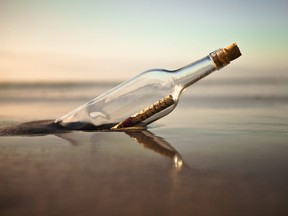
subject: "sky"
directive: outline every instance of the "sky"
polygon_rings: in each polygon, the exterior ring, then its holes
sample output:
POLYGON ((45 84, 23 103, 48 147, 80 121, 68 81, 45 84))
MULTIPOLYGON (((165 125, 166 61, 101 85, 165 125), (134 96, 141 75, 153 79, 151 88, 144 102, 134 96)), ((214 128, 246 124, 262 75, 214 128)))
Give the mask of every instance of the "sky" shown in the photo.
POLYGON ((235 42, 239 45, 243 56, 233 63, 235 68, 255 71, 288 70, 288 1, 284 0, 249 0, 235 1, 219 0, 215 1, 173 0, 126 0, 120 1, 105 0, 83 1, 65 0, 0 0, 0 82, 75 81, 107 81, 124 80, 146 69, 155 68, 177 69, 207 55, 210 52, 235 42))

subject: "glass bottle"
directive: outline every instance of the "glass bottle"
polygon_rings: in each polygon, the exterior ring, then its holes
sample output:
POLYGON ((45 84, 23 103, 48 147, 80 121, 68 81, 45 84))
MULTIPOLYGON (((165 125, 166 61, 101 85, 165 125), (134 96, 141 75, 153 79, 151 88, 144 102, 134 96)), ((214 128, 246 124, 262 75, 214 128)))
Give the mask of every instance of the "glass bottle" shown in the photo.
POLYGON ((212 52, 203 58, 179 69, 171 71, 163 69, 154 69, 143 72, 108 91, 67 114, 55 120, 56 123, 68 128, 78 130, 111 129, 116 130, 120 130, 133 127, 145 127, 149 124, 163 117, 171 112, 176 106, 182 91, 187 87, 213 72, 229 64, 233 60, 241 56, 241 52, 235 42, 227 47, 212 52))

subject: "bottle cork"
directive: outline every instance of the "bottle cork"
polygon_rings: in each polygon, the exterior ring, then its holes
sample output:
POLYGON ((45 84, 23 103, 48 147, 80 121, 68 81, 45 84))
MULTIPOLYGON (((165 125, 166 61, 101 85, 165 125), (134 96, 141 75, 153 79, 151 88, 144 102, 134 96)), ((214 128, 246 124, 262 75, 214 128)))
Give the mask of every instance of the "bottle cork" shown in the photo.
POLYGON ((227 59, 228 57, 229 61, 232 61, 236 59, 242 55, 239 48, 236 43, 234 43, 224 48, 224 50, 225 50, 227 54, 227 59))
POLYGON ((242 55, 239 48, 236 43, 234 43, 226 47, 215 51, 211 53, 210 52, 210 56, 214 62, 216 67, 219 69, 229 64, 229 63, 242 55))

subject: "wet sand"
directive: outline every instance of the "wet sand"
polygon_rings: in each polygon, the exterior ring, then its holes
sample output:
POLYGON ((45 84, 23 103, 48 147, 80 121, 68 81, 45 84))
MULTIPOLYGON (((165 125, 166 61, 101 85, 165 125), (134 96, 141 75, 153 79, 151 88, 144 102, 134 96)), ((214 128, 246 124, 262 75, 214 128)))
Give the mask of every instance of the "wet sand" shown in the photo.
MULTIPOLYGON (((275 92, 268 97, 266 93, 260 94, 256 86, 253 93, 247 93, 249 86, 240 94, 238 90, 244 88, 238 84, 226 86, 215 86, 206 83, 194 87, 195 91, 186 92, 178 107, 167 117, 151 125, 147 130, 135 132, 97 132, 65 131, 57 133, 11 136, 0 136, 0 215, 165 215, 286 215, 288 210, 288 133, 287 100, 282 93, 275 92), (223 95, 216 92, 226 92, 225 88, 232 90, 223 95), (232 91, 236 91, 234 97, 230 97, 232 91), (208 90, 202 94, 202 88, 208 90)), ((41 97, 30 87, 26 87, 20 101, 12 97, 17 90, 5 88, 1 94, 0 117, 1 127, 11 126, 30 121, 57 118, 86 101, 90 95, 81 95, 77 90, 79 86, 62 87, 61 96, 57 88, 43 88, 41 97), (79 95, 69 96, 73 88, 79 95), (59 95, 65 101, 58 100, 59 95)), ((265 88, 258 83, 258 89, 265 88)), ((86 86, 85 92, 92 90, 86 86)))

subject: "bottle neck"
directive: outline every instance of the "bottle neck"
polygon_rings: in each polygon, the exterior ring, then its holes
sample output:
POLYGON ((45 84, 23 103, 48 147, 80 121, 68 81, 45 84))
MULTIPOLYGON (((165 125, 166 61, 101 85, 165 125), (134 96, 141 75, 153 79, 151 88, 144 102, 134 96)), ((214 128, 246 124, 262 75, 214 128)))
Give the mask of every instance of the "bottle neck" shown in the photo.
POLYGON ((211 53, 205 57, 199 60, 181 68, 173 72, 174 79, 175 79, 177 84, 183 88, 185 88, 196 82, 201 79, 213 72, 213 71, 218 70, 225 66, 229 64, 230 62, 228 58, 226 58, 225 51, 224 49, 220 49, 211 53))
POLYGON ((206 76, 213 72, 213 71, 217 69, 213 61, 210 57, 211 56, 207 56, 189 65, 183 67, 175 71, 174 72, 174 77, 176 81, 177 84, 183 88, 185 88, 196 82, 206 76))

